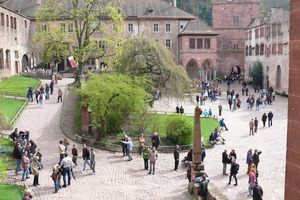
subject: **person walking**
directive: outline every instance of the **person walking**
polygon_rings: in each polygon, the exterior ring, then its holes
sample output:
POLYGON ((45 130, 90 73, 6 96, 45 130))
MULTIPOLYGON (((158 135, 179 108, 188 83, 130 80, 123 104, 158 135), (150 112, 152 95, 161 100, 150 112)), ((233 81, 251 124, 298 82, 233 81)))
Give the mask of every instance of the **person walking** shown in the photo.
POLYGON ((62 99, 63 93, 61 89, 59 88, 58 92, 57 103, 61 102, 62 104, 62 99))
POLYGON ((39 101, 40 92, 41 91, 37 90, 35 92, 35 98, 38 105, 39 101))
POLYGON ((234 159, 232 162, 232 164, 230 170, 229 182, 228 185, 232 184, 231 183, 231 180, 233 176, 235 180, 235 182, 234 186, 237 186, 238 185, 237 180, 236 174, 237 176, 239 169, 239 163, 238 165, 234 159))
POLYGON ((149 157, 150 163, 150 169, 148 174, 149 174, 153 173, 154 176, 155 172, 155 167, 158 155, 158 154, 155 147, 152 147, 152 151, 151 149, 149 157))
POLYGON ((254 121, 252 118, 249 123, 249 129, 250 129, 249 133, 250 137, 252 135, 254 135, 254 130, 253 132, 254 126, 254 121))
POLYGON ((246 164, 248 164, 247 174, 251 173, 250 172, 251 166, 253 163, 253 158, 252 149, 250 148, 247 153, 246 162, 246 164))
POLYGON ((255 165, 257 170, 258 166, 258 165, 260 161, 259 157, 262 152, 256 149, 255 150, 253 156, 253 162, 255 165))
POLYGON ((126 144, 127 148, 128 156, 128 160, 126 161, 131 161, 133 159, 131 154, 133 146, 133 145, 132 141, 130 137, 128 137, 128 141, 127 142, 125 141, 120 141, 125 144, 126 144))
POLYGON ((143 149, 142 154, 144 162, 144 168, 147 172, 148 170, 148 165, 149 161, 147 160, 149 160, 150 150, 148 147, 144 146, 143 149))
POLYGON ((219 112, 219 116, 223 115, 222 114, 222 105, 223 104, 219 103, 218 108, 219 112))
POLYGON ((263 190, 261 186, 259 186, 257 182, 256 182, 253 188, 253 200, 262 200, 263 194, 263 190))
POLYGON ((93 148, 91 148, 91 157, 90 162, 91 166, 90 166, 92 170, 92 174, 95 175, 95 171, 96 159, 96 153, 95 153, 93 148))
POLYGON ((254 122, 254 132, 257 133, 258 123, 257 117, 255 117, 254 122))
POLYGON ((179 153, 180 155, 179 150, 179 146, 177 145, 175 146, 174 155, 175 165, 174 170, 177 171, 179 162, 179 153))
POLYGON ((269 127, 273 125, 272 124, 273 114, 271 110, 268 114, 268 125, 269 127))
POLYGON ((57 164, 53 166, 53 171, 51 177, 54 183, 54 187, 55 189, 54 193, 57 193, 61 187, 61 181, 60 183, 61 178, 61 174, 59 170, 59 164, 58 166, 57 164))
POLYGON ((153 148, 154 146, 157 151, 160 144, 160 138, 157 133, 158 132, 154 132, 151 138, 152 146, 153 148))
POLYGON ((60 140, 59 143, 58 150, 60 157, 59 164, 64 157, 65 152, 66 153, 65 151, 65 147, 62 140, 60 140))
POLYGON ((127 145, 124 143, 122 141, 128 142, 128 136, 126 135, 125 134, 123 139, 122 139, 121 143, 123 155, 123 157, 125 156, 129 156, 128 155, 127 145))
POLYGON ((67 184, 66 176, 68 176, 68 185, 71 185, 71 173, 73 165, 72 162, 72 160, 69 156, 68 158, 68 154, 65 154, 65 156, 62 160, 60 165, 60 168, 64 169, 63 170, 63 179, 64 185, 63 183, 62 187, 67 187, 67 186, 66 182, 67 184))
POLYGON ((263 127, 265 127, 267 118, 267 116, 265 112, 262 116, 263 127))
POLYGON ((29 161, 28 153, 29 152, 25 151, 22 157, 22 169, 23 167, 22 181, 26 181, 25 180, 30 178, 29 175, 30 159, 29 161))
POLYGON ((223 168, 223 175, 228 175, 227 172, 227 164, 230 162, 227 152, 226 148, 222 154, 222 158, 223 168))
POLYGON ((49 86, 50 86, 50 93, 52 96, 54 89, 54 81, 52 79, 49 86))
POLYGON ((84 160, 83 169, 82 173, 85 174, 86 167, 87 163, 90 167, 90 151, 87 149, 86 144, 83 144, 82 154, 83 162, 84 160))
POLYGON ((38 186, 39 184, 39 167, 40 167, 38 162, 39 158, 38 156, 34 156, 31 167, 32 171, 33 176, 34 174, 33 186, 38 186))
POLYGON ((46 83, 45 87, 45 91, 46 97, 45 95, 47 101, 49 98, 49 94, 50 88, 48 84, 46 83))
POLYGON ((78 152, 74 143, 72 150, 71 149, 72 155, 72 160, 75 165, 76 166, 77 166, 77 162, 78 152))
POLYGON ((33 101, 33 92, 32 87, 28 87, 27 93, 27 97, 28 101, 34 102, 33 101))

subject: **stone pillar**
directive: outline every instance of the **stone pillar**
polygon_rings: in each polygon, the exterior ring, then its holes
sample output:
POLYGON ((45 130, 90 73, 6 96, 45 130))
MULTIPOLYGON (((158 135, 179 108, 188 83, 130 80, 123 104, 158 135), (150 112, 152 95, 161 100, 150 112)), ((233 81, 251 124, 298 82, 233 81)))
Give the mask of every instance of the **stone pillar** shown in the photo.
POLYGON ((299 61, 300 53, 300 28, 299 24, 300 14, 300 0, 290 0, 291 7, 290 20, 290 45, 289 58, 290 62, 289 67, 289 86, 288 119, 287 149, 286 156, 286 167, 285 190, 285 200, 300 200, 300 187, 299 189, 300 181, 300 147, 299 143, 300 131, 299 133, 300 127, 300 111, 300 88, 299 84, 300 76, 300 59, 299 61))
POLYGON ((201 175, 203 175, 202 174, 204 170, 204 166, 201 161, 201 154, 202 150, 201 143, 201 129, 200 116, 202 113, 202 109, 201 111, 200 107, 196 106, 195 110, 194 123, 194 136, 193 151, 192 168, 191 172, 192 180, 201 175))
POLYGON ((81 109, 81 132, 82 130, 83 134, 87 134, 89 131, 90 119, 90 115, 88 109, 88 107, 86 106, 82 106, 81 109))

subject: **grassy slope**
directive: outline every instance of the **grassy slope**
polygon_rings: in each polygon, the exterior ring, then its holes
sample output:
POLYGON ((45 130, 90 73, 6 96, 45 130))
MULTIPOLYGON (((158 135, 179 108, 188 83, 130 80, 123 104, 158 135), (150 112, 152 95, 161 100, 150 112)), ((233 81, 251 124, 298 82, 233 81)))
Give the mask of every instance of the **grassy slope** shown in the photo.
POLYGON ((24 193, 23 189, 19 186, 15 185, 10 185, 2 184, 4 185, 0 185, 0 200, 18 200, 22 199, 22 197, 24 193))
POLYGON ((0 94, 15 96, 17 96, 26 97, 27 93, 27 88, 30 87, 34 88, 37 84, 40 81, 37 79, 19 76, 13 76, 9 78, 4 80, 0 83, 0 94))
MULTIPOLYGON (((15 162, 15 160, 11 157, 2 157, 2 153, 0 156, 1 161, 6 164, 5 168, 8 169, 14 169, 16 165, 15 162)), ((13 150, 13 145, 14 145, 12 141, 13 140, 2 138, 0 140, 0 149, 5 148, 3 149, 11 148, 11 153, 13 150)), ((1 195, 1 191, 0 193, 1 195)))
POLYGON ((0 112, 3 113, 6 117, 8 122, 10 122, 22 106, 24 104, 25 100, 20 100, 4 98, 0 98, 0 112))

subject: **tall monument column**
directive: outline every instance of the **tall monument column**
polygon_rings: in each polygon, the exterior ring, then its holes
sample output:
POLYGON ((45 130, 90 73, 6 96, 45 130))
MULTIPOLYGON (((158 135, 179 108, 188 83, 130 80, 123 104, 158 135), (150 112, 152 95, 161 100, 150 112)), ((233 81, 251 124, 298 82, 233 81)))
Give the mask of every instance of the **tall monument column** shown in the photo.
POLYGON ((300 200, 300 187, 299 189, 300 181, 300 131, 299 133, 300 127, 300 88, 299 84, 300 76, 300 59, 299 61, 300 53, 300 28, 299 24, 300 14, 300 0, 290 0, 291 7, 290 18, 290 50, 289 57, 290 61, 289 68, 289 86, 288 119, 287 149, 286 158, 286 168, 285 191, 285 200, 300 200))

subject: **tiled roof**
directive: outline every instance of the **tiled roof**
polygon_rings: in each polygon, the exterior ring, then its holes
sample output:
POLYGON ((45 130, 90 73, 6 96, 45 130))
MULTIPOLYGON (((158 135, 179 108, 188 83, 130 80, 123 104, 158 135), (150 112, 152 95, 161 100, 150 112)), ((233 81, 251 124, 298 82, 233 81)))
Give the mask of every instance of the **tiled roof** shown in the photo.
POLYGON ((203 34, 214 35, 219 35, 214 31, 203 21, 198 18, 194 19, 196 20, 191 20, 186 27, 180 34, 181 35, 188 35, 199 34, 199 33, 203 34))

